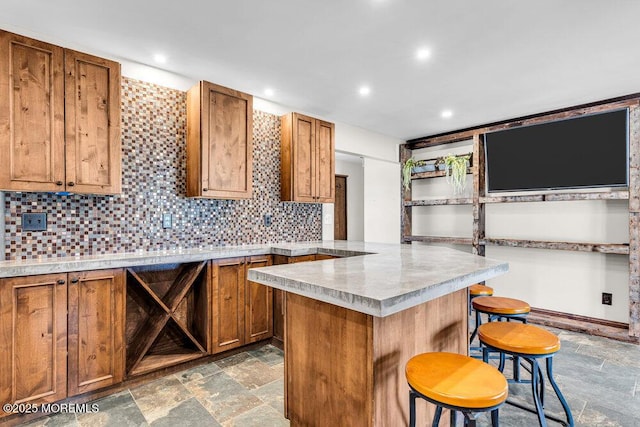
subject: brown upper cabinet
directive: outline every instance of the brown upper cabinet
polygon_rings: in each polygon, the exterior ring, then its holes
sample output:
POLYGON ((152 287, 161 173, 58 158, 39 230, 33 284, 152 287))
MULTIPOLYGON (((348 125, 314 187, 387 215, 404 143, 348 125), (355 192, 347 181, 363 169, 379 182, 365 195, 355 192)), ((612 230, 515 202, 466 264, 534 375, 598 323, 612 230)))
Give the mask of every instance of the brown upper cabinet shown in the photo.
POLYGON ((0 30, 0 151, 5 154, 0 162, 0 190, 17 191, 69 192, 96 194, 115 194, 121 192, 120 89, 120 64, 11 33, 0 30))
POLYGON ((281 200, 286 201, 321 203, 333 203, 335 199, 335 124, 327 122, 297 113, 290 113, 281 117, 281 200))
POLYGON ((253 96, 244 93, 207 82, 202 81, 187 91, 187 196, 224 199, 246 199, 252 197, 253 105, 253 96))

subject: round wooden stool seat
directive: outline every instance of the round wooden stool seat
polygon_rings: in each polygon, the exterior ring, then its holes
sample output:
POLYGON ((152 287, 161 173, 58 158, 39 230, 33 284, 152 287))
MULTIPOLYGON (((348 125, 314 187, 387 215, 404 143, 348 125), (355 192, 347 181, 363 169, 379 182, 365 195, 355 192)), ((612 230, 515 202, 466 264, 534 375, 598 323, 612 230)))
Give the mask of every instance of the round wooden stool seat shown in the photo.
POLYGON ((478 284, 474 284, 469 287, 469 293, 471 297, 486 296, 492 296, 494 291, 491 287, 483 285, 478 284))
POLYGON ((485 343, 499 350, 520 354, 533 355, 547 355, 557 352, 561 346, 559 338, 551 332, 532 325, 526 324, 507 322, 492 322, 481 325, 478 329, 478 336, 481 342, 485 343))
POLYGON ((530 313, 530 305, 524 301, 512 298, 488 296, 483 296, 472 299, 472 305, 475 310, 490 314, 503 315, 518 315, 530 313))
POLYGON ((456 407, 473 409, 490 408, 500 405, 507 399, 508 391, 507 379, 494 367, 481 361, 460 354, 440 352, 419 354, 410 359, 406 365, 406 377, 409 384, 415 390, 433 401, 456 407))

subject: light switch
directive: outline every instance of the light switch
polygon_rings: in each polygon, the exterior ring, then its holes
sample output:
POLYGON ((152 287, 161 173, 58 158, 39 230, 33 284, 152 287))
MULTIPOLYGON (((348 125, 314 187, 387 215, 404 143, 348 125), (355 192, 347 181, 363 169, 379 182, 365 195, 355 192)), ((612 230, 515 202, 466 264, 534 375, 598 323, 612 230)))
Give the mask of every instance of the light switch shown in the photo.
POLYGON ((172 214, 168 213, 164 213, 162 217, 162 226, 164 229, 168 229, 172 228, 172 214))

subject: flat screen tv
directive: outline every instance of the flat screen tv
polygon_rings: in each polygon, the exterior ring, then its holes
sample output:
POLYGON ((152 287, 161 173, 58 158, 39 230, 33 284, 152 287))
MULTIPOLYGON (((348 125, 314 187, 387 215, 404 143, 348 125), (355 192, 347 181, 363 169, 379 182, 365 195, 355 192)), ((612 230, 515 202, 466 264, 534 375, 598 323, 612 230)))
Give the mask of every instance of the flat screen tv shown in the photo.
POLYGON ((591 187, 613 187, 628 186, 629 142, 628 109, 622 109, 550 122, 497 131, 485 134, 486 175, 488 192, 569 189, 591 187))

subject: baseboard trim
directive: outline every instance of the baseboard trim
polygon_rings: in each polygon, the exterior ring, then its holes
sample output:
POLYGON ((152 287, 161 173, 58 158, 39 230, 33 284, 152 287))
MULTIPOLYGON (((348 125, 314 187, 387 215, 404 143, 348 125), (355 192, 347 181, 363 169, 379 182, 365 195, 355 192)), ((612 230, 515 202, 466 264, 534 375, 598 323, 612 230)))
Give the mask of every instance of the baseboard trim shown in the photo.
POLYGON ((640 337, 629 336, 629 325, 625 323, 561 312, 532 307, 527 320, 531 323, 538 324, 576 332, 609 338, 620 341, 638 344, 640 343, 640 337))

